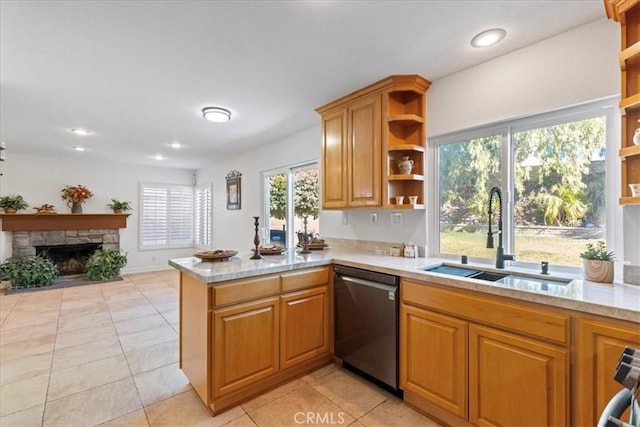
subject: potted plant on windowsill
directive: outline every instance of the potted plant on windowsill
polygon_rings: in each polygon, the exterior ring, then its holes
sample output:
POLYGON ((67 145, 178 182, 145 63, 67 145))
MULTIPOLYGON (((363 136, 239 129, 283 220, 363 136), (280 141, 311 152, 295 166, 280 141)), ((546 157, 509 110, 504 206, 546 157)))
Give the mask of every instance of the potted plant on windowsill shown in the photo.
POLYGON ((589 281, 607 283, 612 283, 614 276, 614 263, 615 255, 613 251, 608 251, 606 247, 605 242, 601 240, 596 243, 587 243, 585 251, 580 254, 580 257, 583 258, 583 264, 584 278, 589 281))
POLYGON ((107 204, 108 207, 112 209, 115 213, 120 213, 125 212, 129 210, 132 210, 131 203, 132 202, 126 201, 120 201, 116 198, 112 198, 111 203, 107 204))
POLYGON ((5 213, 15 213, 19 210, 27 209, 25 208, 28 207, 28 203, 24 200, 23 196, 14 194, 0 198, 0 208, 3 208, 5 211, 5 213))

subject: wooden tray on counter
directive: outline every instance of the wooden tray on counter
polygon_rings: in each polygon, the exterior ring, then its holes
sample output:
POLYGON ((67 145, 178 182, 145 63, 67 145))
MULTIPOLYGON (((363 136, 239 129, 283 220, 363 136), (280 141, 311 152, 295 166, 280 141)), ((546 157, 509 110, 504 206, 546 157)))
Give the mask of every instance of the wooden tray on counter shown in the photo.
POLYGON ((220 251, 203 251, 195 253, 193 256, 199 258, 203 261, 222 261, 227 260, 231 257, 235 256, 238 252, 234 250, 224 250, 220 251))

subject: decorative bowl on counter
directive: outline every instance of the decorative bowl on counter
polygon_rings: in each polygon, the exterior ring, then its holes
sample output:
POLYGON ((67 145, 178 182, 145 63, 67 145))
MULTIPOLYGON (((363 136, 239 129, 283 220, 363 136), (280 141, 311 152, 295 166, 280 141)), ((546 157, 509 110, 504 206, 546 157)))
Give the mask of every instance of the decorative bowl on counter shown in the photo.
POLYGON ((201 251, 194 254, 194 257, 200 258, 203 261, 220 261, 227 260, 231 257, 235 256, 238 252, 234 250, 213 249, 208 251, 201 251))
POLYGON ((286 251, 286 248, 280 245, 276 244, 271 244, 273 245, 268 245, 262 246, 262 244, 259 248, 259 253, 262 255, 279 255, 286 251))

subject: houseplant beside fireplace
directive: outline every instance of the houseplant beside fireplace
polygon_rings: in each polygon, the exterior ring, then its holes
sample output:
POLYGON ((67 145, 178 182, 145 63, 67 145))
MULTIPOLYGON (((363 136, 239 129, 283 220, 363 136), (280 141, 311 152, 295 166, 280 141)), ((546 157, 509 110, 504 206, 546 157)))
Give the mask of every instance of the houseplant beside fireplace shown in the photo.
POLYGON ((0 279, 11 281, 11 289, 40 287, 52 285, 54 281, 58 276, 58 270, 55 264, 48 259, 37 256, 29 256, 27 257, 13 257, 6 260, 0 264, 0 279))

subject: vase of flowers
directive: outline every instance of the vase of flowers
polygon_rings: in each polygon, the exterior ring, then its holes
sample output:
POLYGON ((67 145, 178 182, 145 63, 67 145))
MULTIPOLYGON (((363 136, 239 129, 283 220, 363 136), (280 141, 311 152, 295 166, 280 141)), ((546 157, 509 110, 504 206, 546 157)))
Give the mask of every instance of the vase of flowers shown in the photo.
POLYGON ((93 193, 86 187, 82 185, 75 186, 71 186, 67 185, 61 191, 61 197, 63 201, 67 202, 67 206, 71 207, 71 213, 82 213, 82 205, 85 201, 93 196, 93 193))

